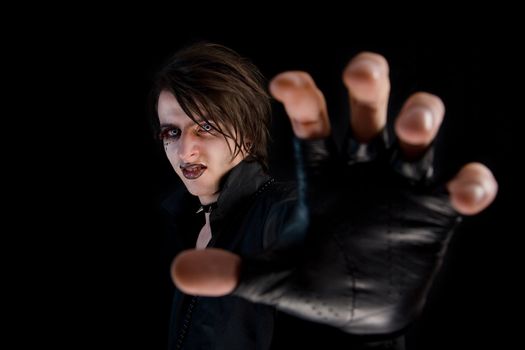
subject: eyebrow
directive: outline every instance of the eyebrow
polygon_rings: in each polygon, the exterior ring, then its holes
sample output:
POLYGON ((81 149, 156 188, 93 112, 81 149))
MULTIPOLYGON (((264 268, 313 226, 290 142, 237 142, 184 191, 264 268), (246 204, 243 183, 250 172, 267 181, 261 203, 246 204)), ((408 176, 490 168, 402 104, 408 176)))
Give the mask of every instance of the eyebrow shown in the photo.
MULTIPOLYGON (((180 128, 178 124, 172 123, 162 123, 161 125, 160 123, 160 128, 163 129, 177 127, 175 128, 180 128)), ((207 122, 203 119, 199 119, 201 118, 197 119, 197 123, 199 124, 203 122, 209 123, 212 124, 216 124, 211 120, 207 122)))
POLYGON ((171 123, 162 123, 164 124, 160 124, 160 129, 172 128, 174 127, 178 128, 178 125, 171 123))

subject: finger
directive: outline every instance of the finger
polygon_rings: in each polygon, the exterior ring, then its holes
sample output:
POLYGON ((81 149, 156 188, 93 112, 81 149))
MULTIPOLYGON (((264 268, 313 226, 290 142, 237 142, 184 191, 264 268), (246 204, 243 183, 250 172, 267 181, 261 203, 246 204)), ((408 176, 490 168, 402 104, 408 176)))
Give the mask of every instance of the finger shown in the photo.
POLYGON ((398 137, 400 147, 406 159, 417 159, 424 153, 435 137, 443 120, 445 110, 445 106, 439 97, 428 93, 418 92, 409 97, 405 103, 395 123, 395 132, 398 137))
POLYGON ((283 103, 292 125, 293 130, 296 136, 301 139, 318 139, 327 137, 330 133, 330 124, 327 111, 326 103, 323 95, 316 85, 311 76, 307 73, 299 71, 288 71, 280 74, 273 78, 270 84, 270 92, 277 100, 283 103))
POLYGON ((374 139, 381 131, 386 124, 388 99, 390 90, 389 69, 386 59, 381 55, 369 52, 364 52, 359 54, 350 61, 343 73, 343 79, 344 83, 348 89, 350 102, 351 114, 350 124, 352 129, 352 135, 359 143, 367 143, 374 139))
POLYGON ((487 167, 480 163, 469 163, 462 168, 455 178, 447 184, 447 188, 450 194, 452 204, 455 209, 462 214, 467 215, 473 215, 478 213, 490 205, 495 198, 498 190, 498 185, 492 173, 487 167))
POLYGON ((187 294, 205 296, 222 296, 231 293, 238 284, 241 260, 237 255, 220 249, 211 248, 203 250, 190 250, 180 253, 175 259, 171 267, 172 278, 176 286, 182 291, 187 294))

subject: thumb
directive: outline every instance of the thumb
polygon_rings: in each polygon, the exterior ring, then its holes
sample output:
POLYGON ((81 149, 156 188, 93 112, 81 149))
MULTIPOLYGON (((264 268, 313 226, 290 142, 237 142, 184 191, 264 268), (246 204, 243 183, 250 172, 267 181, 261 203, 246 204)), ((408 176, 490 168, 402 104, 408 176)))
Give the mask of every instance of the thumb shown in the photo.
POLYGON ((171 272, 172 278, 176 286, 183 292, 187 294, 203 296, 221 296, 229 294, 236 288, 239 280, 240 272, 241 258, 233 253, 224 250, 213 248, 202 250, 188 250, 184 251, 177 256, 172 263, 171 272))

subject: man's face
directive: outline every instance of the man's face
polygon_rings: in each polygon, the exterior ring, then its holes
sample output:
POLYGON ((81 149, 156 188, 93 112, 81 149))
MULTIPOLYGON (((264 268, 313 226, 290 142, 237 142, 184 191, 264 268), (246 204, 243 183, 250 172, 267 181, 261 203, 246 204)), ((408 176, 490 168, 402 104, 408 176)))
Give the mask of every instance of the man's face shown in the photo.
POLYGON ((165 152, 172 166, 191 194, 198 196, 202 204, 207 204, 217 200, 220 180, 225 174, 245 157, 241 151, 232 161, 231 155, 234 148, 233 140, 226 141, 223 135, 213 130, 208 124, 203 121, 197 124, 186 115, 173 94, 164 90, 159 96, 158 105, 158 112, 165 152))

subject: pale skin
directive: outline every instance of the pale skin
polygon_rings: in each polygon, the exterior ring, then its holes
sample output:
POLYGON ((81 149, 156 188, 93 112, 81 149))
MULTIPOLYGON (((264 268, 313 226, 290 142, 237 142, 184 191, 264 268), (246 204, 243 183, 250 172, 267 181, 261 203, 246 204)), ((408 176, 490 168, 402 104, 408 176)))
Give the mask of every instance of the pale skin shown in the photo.
MULTIPOLYGON (((342 75, 343 81, 348 90, 352 117, 350 123, 354 137, 364 144, 377 136, 386 125, 388 100, 390 91, 389 68, 385 58, 375 53, 365 52, 356 56, 349 62, 342 75)), ((290 120, 295 135, 302 139, 314 139, 330 136, 331 130, 325 98, 308 73, 299 71, 288 71, 275 76, 270 83, 270 91, 274 98, 283 104, 290 120)), ((208 296, 220 296, 232 293, 239 281, 239 272, 242 261, 236 254, 214 248, 199 251, 191 250, 179 254, 172 265, 172 277, 179 289, 189 294, 208 296)), ((417 92, 407 99, 395 121, 395 129, 404 157, 410 160, 414 160, 423 155, 434 139, 443 120, 446 108, 439 97, 425 92, 417 92)), ((476 215, 492 203, 497 193, 498 185, 491 171, 481 163, 468 163, 461 168, 454 178, 447 183, 451 204, 462 215, 476 215)), ((183 160, 175 158, 175 163, 183 160)))
POLYGON ((202 121, 198 125, 184 112, 173 94, 167 91, 161 91, 158 102, 158 112, 165 152, 173 168, 191 194, 197 196, 203 205, 215 202, 219 195, 219 181, 224 175, 244 158, 245 154, 241 152, 233 158, 230 149, 234 151, 234 142, 229 138, 227 142, 222 135, 212 129, 210 125, 202 121), (198 178, 188 178, 188 174, 184 174, 184 169, 191 169, 191 167, 197 167, 204 170, 198 178))

